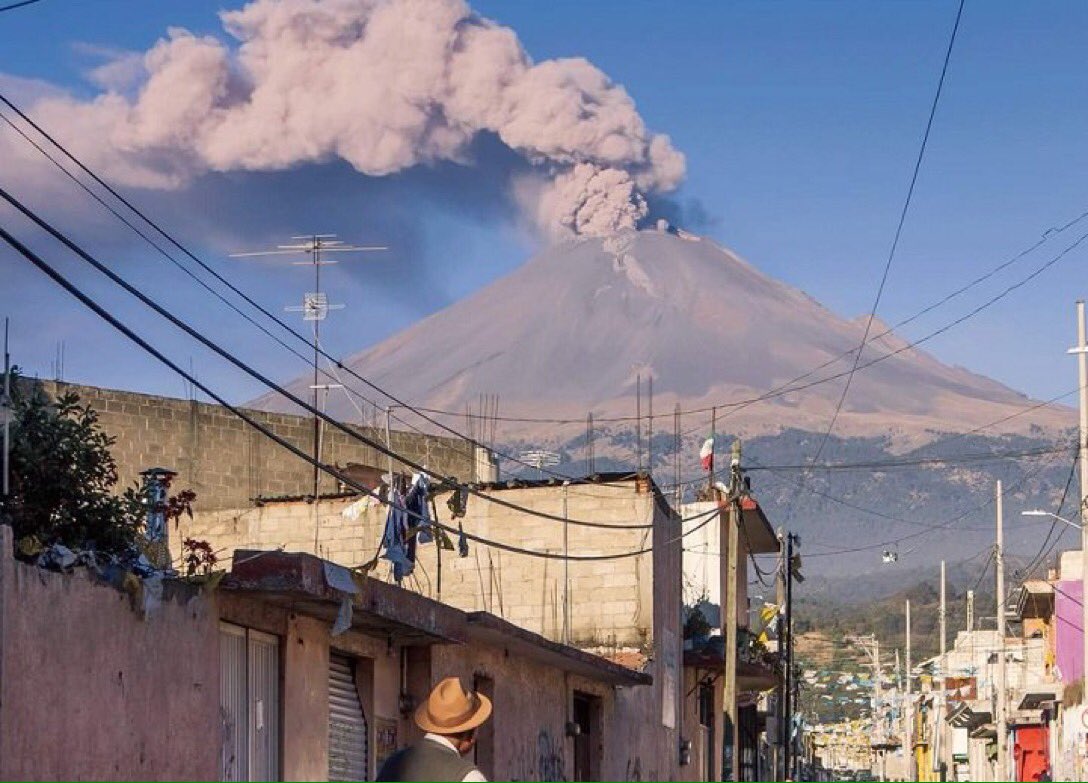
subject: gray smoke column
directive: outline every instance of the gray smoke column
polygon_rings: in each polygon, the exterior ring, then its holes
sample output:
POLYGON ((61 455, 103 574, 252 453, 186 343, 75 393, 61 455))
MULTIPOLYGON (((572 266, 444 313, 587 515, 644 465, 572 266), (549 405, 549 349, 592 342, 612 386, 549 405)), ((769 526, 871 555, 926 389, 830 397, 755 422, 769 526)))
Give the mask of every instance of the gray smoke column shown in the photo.
POLYGON ((225 30, 238 42, 235 46, 173 28, 132 67, 132 57, 98 73, 104 92, 87 102, 63 94, 41 97, 32 113, 120 184, 150 188, 179 188, 206 171, 283 170, 300 164, 341 158, 366 175, 382 176, 423 164, 448 161, 471 165, 467 151, 477 135, 490 132, 532 164, 531 175, 518 177, 511 194, 540 227, 553 234, 603 234, 634 225, 648 211, 643 194, 674 190, 684 175, 685 160, 665 135, 649 133, 628 92, 583 58, 531 61, 512 30, 478 16, 461 0, 256 0, 240 9, 220 14, 225 30))

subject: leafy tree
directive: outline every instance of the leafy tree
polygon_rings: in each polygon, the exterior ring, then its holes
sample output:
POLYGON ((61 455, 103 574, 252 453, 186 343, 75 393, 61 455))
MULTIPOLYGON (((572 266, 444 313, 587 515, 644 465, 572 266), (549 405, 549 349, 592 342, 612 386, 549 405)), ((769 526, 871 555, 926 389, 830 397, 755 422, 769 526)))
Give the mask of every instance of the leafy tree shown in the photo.
POLYGON ((130 552, 144 526, 146 506, 143 494, 131 488, 120 495, 113 493, 118 480, 117 465, 110 451, 115 439, 101 430, 95 410, 81 403, 78 394, 68 391, 51 401, 37 384, 20 379, 17 370, 13 370, 11 407, 10 496, 0 500, 0 521, 13 527, 15 540, 34 536, 43 546, 58 543, 74 548, 92 548, 105 553, 130 552))

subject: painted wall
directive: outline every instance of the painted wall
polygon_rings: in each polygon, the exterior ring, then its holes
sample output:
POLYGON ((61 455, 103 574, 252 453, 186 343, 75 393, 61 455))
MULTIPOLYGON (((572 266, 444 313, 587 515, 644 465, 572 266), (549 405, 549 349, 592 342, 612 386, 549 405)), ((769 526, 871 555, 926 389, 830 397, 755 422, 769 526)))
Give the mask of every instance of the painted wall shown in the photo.
POLYGON ((1055 657, 1062 681, 1067 683, 1076 681, 1083 676, 1083 643, 1081 598, 1083 593, 1083 584, 1079 581, 1063 580, 1056 583, 1055 598, 1055 657))
MULTIPOLYGON (((197 491, 197 509, 210 510, 249 507, 253 497, 313 494, 313 468, 218 405, 95 387, 43 381, 39 385, 52 397, 65 390, 74 391, 98 413, 103 429, 117 439, 112 452, 119 466, 119 491, 137 481, 141 470, 159 465, 179 472, 174 487, 197 491)), ((391 434, 392 449, 406 457, 431 466, 434 470, 468 480, 474 478, 475 456, 473 448, 461 440, 393 430, 391 434)), ((385 457, 341 432, 325 426, 322 455, 326 462, 344 464, 352 462, 385 467, 385 457)), ((248 411, 256 420, 309 454, 313 451, 313 420, 307 416, 248 411)), ((358 427, 366 436, 384 443, 384 428, 358 427)), ((321 474, 321 492, 336 492, 334 478, 321 474)))
POLYGON ((214 780, 219 776, 219 671, 217 614, 213 603, 193 589, 180 589, 144 620, 131 607, 126 594, 92 581, 81 571, 66 575, 44 571, 12 560, 11 528, 0 527, 0 779, 214 780))

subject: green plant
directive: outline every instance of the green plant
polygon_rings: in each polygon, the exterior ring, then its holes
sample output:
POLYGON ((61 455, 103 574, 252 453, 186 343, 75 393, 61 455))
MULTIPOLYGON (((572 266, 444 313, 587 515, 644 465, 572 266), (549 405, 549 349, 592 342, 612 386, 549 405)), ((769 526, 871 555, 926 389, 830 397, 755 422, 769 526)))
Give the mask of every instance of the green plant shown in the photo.
MULTIPOLYGON (((96 411, 80 402, 78 394, 67 390, 52 401, 37 383, 19 377, 17 368, 12 370, 12 411, 10 463, 10 496, 0 500, 0 522, 12 526, 16 542, 32 537, 45 546, 59 543, 74 549, 93 549, 105 553, 120 554, 132 551, 144 528, 147 511, 146 496, 139 486, 130 487, 118 495, 114 491, 118 481, 117 465, 110 451, 116 440, 101 429, 96 411)), ((187 490, 169 499, 163 511, 173 520, 189 510, 194 494, 187 490)))

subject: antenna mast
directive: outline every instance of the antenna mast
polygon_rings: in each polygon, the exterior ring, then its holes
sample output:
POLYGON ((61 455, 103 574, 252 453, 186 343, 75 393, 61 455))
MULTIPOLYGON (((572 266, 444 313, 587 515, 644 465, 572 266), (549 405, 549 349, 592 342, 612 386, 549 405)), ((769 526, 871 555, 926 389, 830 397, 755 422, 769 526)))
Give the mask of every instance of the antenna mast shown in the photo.
MULTIPOLYGON (((336 234, 312 234, 291 237, 293 243, 279 246, 271 250, 235 253, 230 256, 234 258, 263 257, 282 255, 308 255, 308 260, 291 262, 297 266, 312 266, 314 270, 314 290, 304 294, 302 306, 289 306, 284 309, 289 312, 302 312, 304 321, 312 324, 313 369, 312 404, 315 410, 319 408, 319 391, 323 391, 320 408, 323 412, 329 389, 343 387, 339 384, 321 384, 319 379, 320 347, 320 324, 328 315, 329 311, 345 309, 343 304, 329 304, 327 296, 321 289, 321 267, 338 263, 336 259, 328 259, 323 256, 330 253, 383 251, 389 248, 382 246, 363 246, 351 245, 336 239, 336 234)), ((319 499, 321 440, 322 432, 321 421, 316 412, 313 416, 313 497, 315 506, 319 499)))

